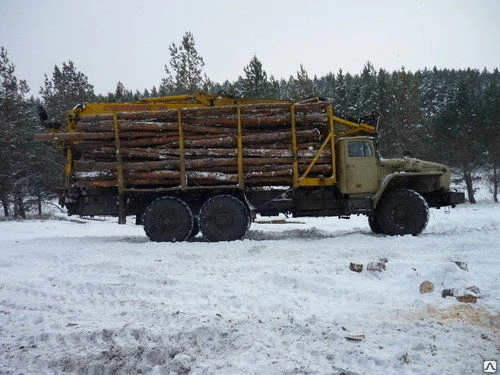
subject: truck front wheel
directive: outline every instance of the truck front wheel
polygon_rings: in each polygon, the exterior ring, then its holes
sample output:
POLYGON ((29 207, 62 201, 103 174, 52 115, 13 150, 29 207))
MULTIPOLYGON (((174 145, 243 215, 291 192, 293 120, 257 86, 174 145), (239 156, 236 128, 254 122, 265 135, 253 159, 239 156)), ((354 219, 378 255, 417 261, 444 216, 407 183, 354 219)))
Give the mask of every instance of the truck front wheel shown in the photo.
POLYGON ((231 241, 241 239, 245 234, 249 226, 250 218, 248 210, 241 200, 229 195, 218 195, 209 199, 201 208, 199 218, 199 227, 205 238, 212 242, 223 241, 231 241))
POLYGON ((427 224, 429 216, 429 210, 428 205, 424 198, 417 192, 409 189, 402 189, 391 193, 383 199, 378 210, 378 223, 382 233, 390 235, 403 235, 410 234, 415 236, 419 234, 423 231, 427 224))
POLYGON ((378 213, 376 212, 375 211, 372 215, 368 216, 368 222, 369 226, 373 233, 377 234, 381 233, 381 229, 378 220, 378 213))
POLYGON ((170 242, 185 241, 189 236, 193 227, 193 215, 188 205, 181 200, 173 197, 162 197, 152 202, 147 208, 143 217, 143 223, 146 234, 152 241, 159 242, 170 242))

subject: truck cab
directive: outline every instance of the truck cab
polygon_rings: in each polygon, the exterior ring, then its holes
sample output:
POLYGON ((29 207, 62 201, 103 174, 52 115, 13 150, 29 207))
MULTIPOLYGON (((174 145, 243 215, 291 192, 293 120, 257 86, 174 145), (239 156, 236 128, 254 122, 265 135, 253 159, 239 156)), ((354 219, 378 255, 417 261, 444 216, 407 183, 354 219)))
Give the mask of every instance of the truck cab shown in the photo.
POLYGON ((464 193, 450 191, 450 170, 446 165, 424 161, 406 156, 401 158, 384 159, 378 154, 376 137, 362 136, 340 138, 337 142, 337 151, 338 185, 339 191, 347 201, 348 213, 364 213, 368 215, 370 226, 374 232, 390 234, 419 234, 427 224, 429 207, 453 206, 464 202, 464 193))
MULTIPOLYGON (((381 157, 377 149, 376 137, 357 136, 340 138, 337 142, 338 174, 338 184, 340 192, 355 198, 369 196, 373 198, 375 206, 383 192, 397 188, 411 188, 423 194, 443 190, 450 190, 450 170, 446 165, 430 162, 408 157, 386 159, 381 157)), ((443 205, 447 205, 448 201, 443 201, 443 205)))

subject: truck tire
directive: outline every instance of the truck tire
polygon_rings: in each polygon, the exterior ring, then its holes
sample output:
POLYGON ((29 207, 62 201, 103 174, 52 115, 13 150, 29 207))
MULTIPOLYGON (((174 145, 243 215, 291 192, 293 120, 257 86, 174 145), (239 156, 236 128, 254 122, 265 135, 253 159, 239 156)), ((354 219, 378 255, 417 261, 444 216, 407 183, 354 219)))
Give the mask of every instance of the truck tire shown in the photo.
POLYGON ((146 234, 152 241, 159 242, 171 242, 186 241, 192 230, 194 221, 192 213, 188 205, 178 198, 170 197, 162 197, 152 202, 147 208, 143 217, 143 223, 146 234))
POLYGON ((241 200, 229 195, 218 195, 209 199, 201 208, 199 218, 199 227, 204 237, 210 241, 214 242, 221 241, 231 241, 241 239, 245 234, 249 226, 250 218, 247 208, 241 200))
POLYGON ((368 216, 368 223, 370 228, 373 233, 378 234, 382 233, 379 222, 378 221, 378 212, 374 212, 373 214, 368 216))
POLYGON ((427 203, 423 197, 414 190, 406 189, 402 189, 391 193, 383 199, 378 210, 378 223, 382 233, 390 235, 405 235, 410 234, 415 236, 421 233, 426 226, 429 218, 429 208, 427 203))

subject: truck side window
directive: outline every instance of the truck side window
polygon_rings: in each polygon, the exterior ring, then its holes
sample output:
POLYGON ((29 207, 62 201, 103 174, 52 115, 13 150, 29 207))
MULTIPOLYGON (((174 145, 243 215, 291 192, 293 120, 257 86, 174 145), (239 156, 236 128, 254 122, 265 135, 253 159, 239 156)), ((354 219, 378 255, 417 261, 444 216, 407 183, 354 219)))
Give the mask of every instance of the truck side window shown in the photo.
POLYGON ((360 141, 350 141, 348 144, 348 156, 351 157, 369 157, 373 156, 372 150, 368 142, 360 141))

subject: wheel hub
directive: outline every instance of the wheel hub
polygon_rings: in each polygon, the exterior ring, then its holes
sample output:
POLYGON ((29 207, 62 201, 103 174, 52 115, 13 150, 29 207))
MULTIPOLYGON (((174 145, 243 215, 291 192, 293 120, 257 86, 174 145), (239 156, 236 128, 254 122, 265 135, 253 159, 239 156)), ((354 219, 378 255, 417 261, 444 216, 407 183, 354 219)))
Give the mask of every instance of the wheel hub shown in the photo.
POLYGON ((392 216, 395 221, 399 223, 403 223, 406 219, 408 216, 408 211, 407 207, 403 206, 399 206, 395 207, 392 213, 392 216))
POLYGON ((225 211, 219 211, 214 218, 214 221, 216 225, 219 229, 229 228, 232 224, 232 217, 229 212, 225 211))
POLYGON ((173 216, 169 214, 162 214, 158 219, 158 227, 164 230, 175 226, 175 221, 173 216))

